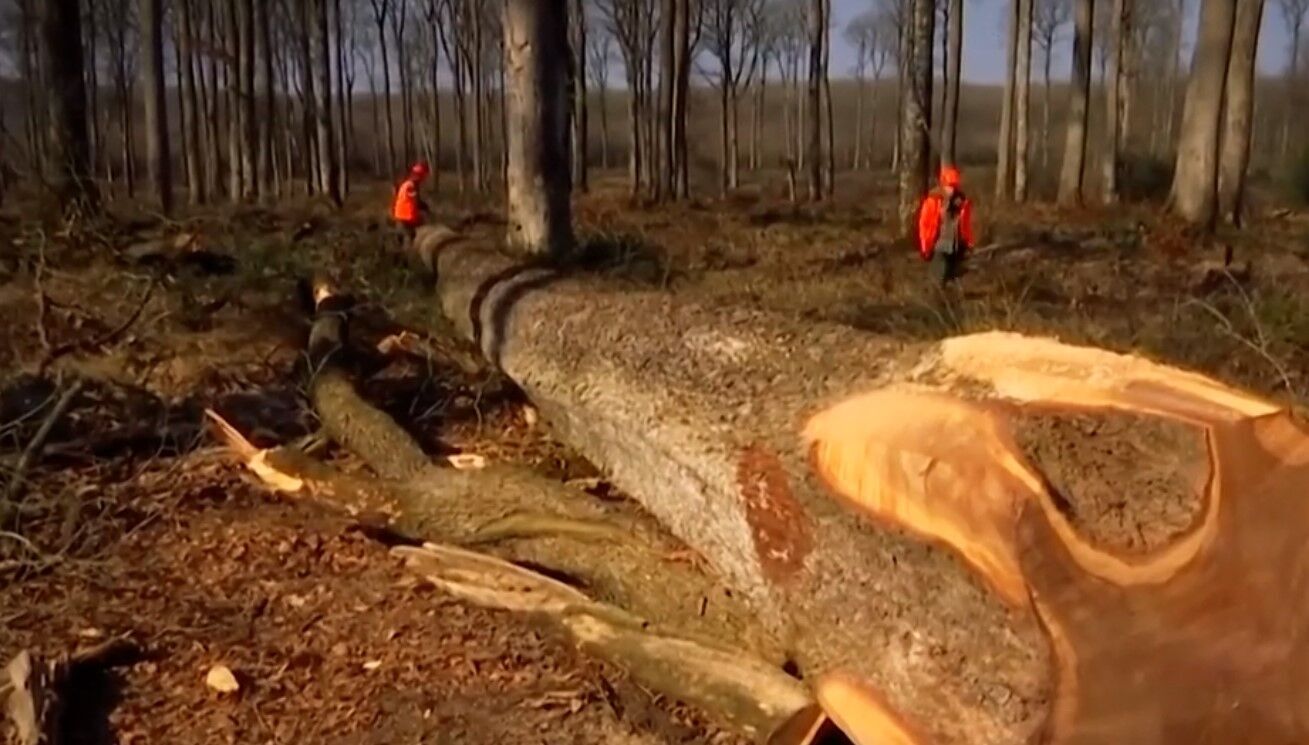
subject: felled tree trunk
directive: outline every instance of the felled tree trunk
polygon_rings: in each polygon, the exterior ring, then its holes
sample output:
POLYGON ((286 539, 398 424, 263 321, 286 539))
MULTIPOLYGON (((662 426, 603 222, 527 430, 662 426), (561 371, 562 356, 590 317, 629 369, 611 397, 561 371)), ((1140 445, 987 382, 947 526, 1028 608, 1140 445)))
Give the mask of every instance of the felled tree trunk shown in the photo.
POLYGON ((377 477, 342 473, 292 447, 258 451, 218 415, 210 412, 219 434, 249 470, 276 491, 313 501, 410 538, 458 545, 397 549, 414 570, 459 597, 487 606, 542 615, 573 637, 581 647, 623 666, 643 685, 696 705, 721 722, 762 741, 812 701, 801 685, 783 671, 779 645, 757 622, 747 605, 652 519, 629 503, 601 502, 586 493, 511 464, 493 464, 467 469, 436 466, 401 426, 357 395, 345 365, 347 301, 319 287, 315 291, 319 310, 309 340, 310 398, 327 436, 363 459, 377 477), (567 585, 537 572, 568 579, 567 585))
POLYGON ((1016 743, 1047 735, 1055 742, 1194 742, 1214 731, 1239 740, 1254 730, 1261 742, 1303 738, 1306 707, 1280 681, 1305 676, 1309 645, 1297 632, 1309 602, 1296 585, 1309 560, 1300 548, 1309 518, 1309 436, 1276 405, 1141 358, 996 332, 913 346, 847 329, 739 309, 711 310, 667 295, 513 266, 507 258, 469 246, 453 246, 439 255, 439 297, 449 319, 528 394, 554 428, 742 592, 763 624, 783 645, 832 718, 860 743, 1016 743))

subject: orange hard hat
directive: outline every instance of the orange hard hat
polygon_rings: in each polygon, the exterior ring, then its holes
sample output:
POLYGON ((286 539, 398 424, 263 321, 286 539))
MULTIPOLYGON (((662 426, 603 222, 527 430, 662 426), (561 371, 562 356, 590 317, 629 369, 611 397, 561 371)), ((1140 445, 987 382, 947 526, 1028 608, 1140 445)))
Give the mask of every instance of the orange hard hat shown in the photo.
POLYGON ((957 188, 961 182, 961 176, 960 172, 956 167, 949 165, 945 165, 940 168, 939 181, 941 186, 946 187, 957 188))
POLYGON ((424 178, 429 174, 430 170, 428 164, 424 161, 420 161, 412 164, 410 171, 410 175, 416 178, 424 178))

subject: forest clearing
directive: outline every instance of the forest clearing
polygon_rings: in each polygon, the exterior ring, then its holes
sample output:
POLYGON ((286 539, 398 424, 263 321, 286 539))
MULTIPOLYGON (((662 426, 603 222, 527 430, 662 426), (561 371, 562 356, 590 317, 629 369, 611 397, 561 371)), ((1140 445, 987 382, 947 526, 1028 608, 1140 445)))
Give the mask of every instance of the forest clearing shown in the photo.
POLYGON ((1298 33, 1285 80, 1261 79, 1255 67, 1264 0, 1207 0, 1159 14, 1132 0, 1012 0, 1004 86, 963 86, 960 0, 878 1, 843 25, 857 64, 854 81, 832 75, 832 0, 410 1, 15 0, 2 8, 19 22, 3 38, 17 101, 0 157, 0 729, 14 743, 645 743, 894 744, 1297 742, 1309 736, 1304 682, 1309 456, 1309 188, 1292 121, 1299 109, 1298 0, 1276 0, 1298 33), (1035 106, 1034 52, 1051 55, 1051 26, 1073 25, 1069 77, 1054 123, 1035 106), (628 132, 598 135, 587 123, 612 109, 628 132), (612 65, 628 74, 626 89, 607 89, 594 70, 612 65), (1163 40, 1172 77, 1141 73, 1163 40), (118 63, 136 46, 133 101, 118 63), (366 96, 351 90, 358 74, 385 79, 366 96))

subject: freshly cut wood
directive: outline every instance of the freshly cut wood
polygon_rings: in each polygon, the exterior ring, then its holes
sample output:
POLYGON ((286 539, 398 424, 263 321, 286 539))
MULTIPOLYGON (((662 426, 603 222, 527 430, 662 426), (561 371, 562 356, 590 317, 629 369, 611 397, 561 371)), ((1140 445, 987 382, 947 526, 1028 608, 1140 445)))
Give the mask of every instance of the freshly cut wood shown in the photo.
POLYGON ((1309 708, 1283 684, 1308 674, 1309 644, 1301 634, 1309 600, 1297 584, 1309 566, 1303 547, 1309 523, 1309 434, 1280 406, 1204 377, 1133 356, 1001 332, 915 344, 744 309, 704 307, 666 294, 516 265, 500 254, 460 244, 439 255, 439 298, 449 319, 526 392, 549 423, 746 596, 762 624, 782 643, 833 719, 859 743, 1190 742, 1220 731, 1230 740, 1295 741, 1304 737, 1309 708))

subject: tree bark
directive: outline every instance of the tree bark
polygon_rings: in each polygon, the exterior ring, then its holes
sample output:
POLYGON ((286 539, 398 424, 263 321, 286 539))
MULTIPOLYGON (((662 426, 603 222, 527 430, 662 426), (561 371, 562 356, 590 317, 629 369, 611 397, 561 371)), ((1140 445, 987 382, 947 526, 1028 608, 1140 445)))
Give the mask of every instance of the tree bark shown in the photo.
MULTIPOLYGON (((219 61, 212 53, 203 57, 208 59, 207 72, 205 64, 201 61, 201 93, 205 115, 203 119, 205 139, 205 174, 207 195, 212 199, 218 199, 222 193, 221 168, 222 170, 218 72, 219 61)), ((204 22, 207 46, 210 51, 219 49, 216 25, 216 12, 212 0, 199 0, 205 10, 204 22)))
POLYGON ((997 148, 997 167, 994 191, 997 199, 1001 200, 1010 198, 1013 180, 1014 142, 1014 108, 1020 28, 1020 10, 1021 0, 1010 0, 1008 47, 1006 75, 1001 110, 1000 130, 997 148))
MULTIPOLYGON (((958 118, 961 84, 964 7, 963 0, 949 0, 948 54, 946 64, 947 78, 943 111, 942 163, 957 164, 957 142, 958 118)), ((1021 72, 1014 72, 1018 77, 1018 89, 1025 87, 1021 72)), ((1017 66, 1022 67, 1022 52, 1019 51, 1017 66)), ((1019 21, 1019 37, 1023 35, 1019 21)))
POLYGON ((239 19, 239 102, 241 109, 240 149, 242 164, 241 195, 243 199, 256 198, 259 192, 258 155, 258 129, 256 100, 255 9, 254 0, 236 0, 239 19))
POLYGON ((566 62, 568 51, 567 0, 509 0, 504 6, 504 64, 510 80, 507 98, 509 244, 520 254, 562 257, 571 250, 573 241, 570 202, 571 196, 566 62))
POLYGON ((1014 184, 1013 199, 1021 204, 1028 199, 1030 152, 1029 135, 1030 123, 1031 59, 1034 3, 1040 0, 1019 0, 1019 42, 1017 53, 1016 88, 1014 98, 1013 124, 1015 133, 1013 159, 1014 184))
POLYGON ((334 129, 332 124, 333 112, 331 77, 332 58, 328 28, 328 0, 308 0, 314 4, 314 18, 315 73, 318 77, 317 85, 318 97, 313 105, 317 128, 317 153, 320 166, 318 188, 321 193, 327 195, 332 203, 339 206, 342 202, 340 187, 334 129))
MULTIPOLYGON (((346 63, 346 28, 342 13, 342 0, 332 0, 331 15, 334 25, 334 35, 335 41, 334 56, 337 88, 334 111, 335 115, 335 131, 337 183, 337 192, 343 200, 349 191, 350 156, 352 138, 348 109, 350 102, 347 92, 347 64, 353 65, 353 61, 346 63)), ((439 172, 439 167, 434 169, 439 172)))
POLYGON ((1101 172, 1102 200, 1105 204, 1113 204, 1118 201, 1117 176, 1121 145, 1125 80, 1125 56, 1130 36, 1130 24, 1129 19, 1130 5, 1127 0, 1112 0, 1110 20, 1108 65, 1105 74, 1105 116, 1101 172))
POLYGON ((588 167, 589 143, 588 81, 587 66, 587 22, 583 0, 572 0, 571 16, 574 33, 572 45, 574 64, 573 143, 573 181, 577 189, 582 193, 589 192, 589 171, 588 167))
POLYGON ((259 70, 258 74, 262 111, 258 118, 258 161, 259 191, 266 198, 271 199, 276 195, 279 187, 275 173, 277 118, 277 101, 275 91, 274 51, 271 30, 272 22, 269 16, 272 9, 266 0, 260 0, 255 9, 255 25, 259 70))
POLYGON ((203 142, 201 134, 200 109, 195 70, 196 63, 193 43, 196 38, 191 0, 179 0, 175 16, 178 27, 177 61, 182 75, 182 106, 185 125, 183 144, 186 155, 188 201, 192 204, 203 204, 207 199, 203 158, 203 142))
POLYGON ((1239 0, 1236 12, 1224 100, 1224 115, 1218 181, 1218 208, 1223 221, 1239 227, 1243 222, 1245 188, 1252 136, 1258 42, 1265 0, 1239 0))
POLYGON ((690 199, 689 156, 687 129, 690 112, 690 77, 694 51, 694 44, 691 33, 691 0, 678 0, 678 12, 674 43, 675 70, 676 84, 674 88, 673 111, 673 142, 675 174, 677 197, 683 200, 690 199))
POLYGON ((371 0, 374 11, 374 19, 378 37, 381 56, 382 74, 382 90, 384 110, 387 161, 386 166, 389 173, 396 171, 398 167, 394 131, 394 120, 389 57, 389 50, 386 36, 385 27, 390 7, 390 0, 371 0))
MULTIPOLYGON (((657 199, 671 199, 675 193, 674 104, 677 69, 675 42, 680 0, 662 0, 662 14, 660 31, 660 69, 658 133, 662 158, 657 159, 652 167, 657 199)), ((722 109, 721 126, 723 155, 721 159, 722 189, 726 191, 726 144, 727 112, 725 100, 725 88, 721 92, 722 109)))
POLYGON ((825 141, 825 174, 824 192, 827 197, 831 197, 834 193, 836 165, 836 147, 835 122, 831 89, 830 64, 831 43, 830 39, 831 11, 831 0, 822 0, 824 16, 822 67, 822 86, 825 141))
POLYGON ((823 148, 822 66, 824 38, 826 34, 826 15, 824 11, 824 0, 811 0, 808 6, 809 36, 809 59, 807 141, 807 159, 809 183, 809 200, 815 202, 823 200, 825 188, 823 148))
POLYGON ((1221 123, 1223 116, 1223 101, 1232 43, 1237 0, 1203 0, 1197 41, 1179 135, 1175 172, 1169 202, 1171 211, 1188 223, 1210 229, 1215 223, 1221 123))
POLYGON ((1299 673, 1306 648, 1294 622, 1307 602, 1293 591, 1303 566, 1306 429, 1283 407, 1200 376, 1131 356, 1006 333, 985 333, 918 345, 766 313, 708 308, 662 293, 520 267, 475 247, 459 244, 439 253, 439 295, 446 316, 508 377, 518 382, 556 432, 635 498, 671 533, 697 550, 745 600, 835 717, 863 742, 1000 744, 1032 741, 1038 732, 1055 742, 1193 742, 1218 732, 1224 741, 1297 742, 1305 704, 1292 690, 1272 693, 1268 681, 1299 673), (1087 418, 1110 450, 1152 443, 1151 463, 1168 463, 1164 480, 1129 469, 1068 480, 1085 467, 1087 418), (1280 652, 1252 660, 1248 648, 1220 644, 1247 633, 1280 652), (1116 504, 1113 514, 1087 509, 1097 488, 1116 504), (1212 707, 1215 695, 1246 701, 1241 707, 1212 707), (1162 523, 1160 494, 1178 489, 1162 523), (833 369, 831 359, 859 360, 833 369))
POLYGON ((97 190, 91 177, 86 117, 86 99, 80 11, 77 0, 46 0, 39 4, 41 66, 45 83, 49 125, 45 165, 45 177, 66 216, 70 216, 98 208, 97 190))
POLYGON ((907 89, 904 96, 899 175, 899 225, 902 236, 911 237, 916 234, 916 218, 920 200, 928 190, 930 166, 931 107, 933 78, 932 67, 935 11, 933 0, 910 0, 912 12, 905 20, 913 26, 908 58, 910 62, 907 78, 907 89))
POLYGON ((152 191, 164 215, 172 214, 173 201, 163 44, 161 0, 140 0, 139 8, 142 82, 145 122, 147 133, 147 153, 152 191))
POLYGON ((1301 94, 1299 79, 1300 75, 1299 55, 1303 18, 1297 18, 1290 23, 1291 49, 1285 76, 1287 93, 1286 110, 1281 141, 1281 154, 1285 159, 1290 153, 1293 125, 1297 114, 1295 105, 1301 94))
POLYGON ((1075 28, 1073 46, 1072 78, 1068 122, 1057 201, 1062 205, 1077 205, 1082 202, 1085 173, 1087 130, 1089 111, 1093 36, 1094 0, 1075 0, 1075 28))
POLYGON ((221 0, 225 8, 225 32, 224 41, 226 108, 227 116, 228 198, 235 203, 242 199, 245 180, 244 167, 244 134, 246 127, 243 87, 244 77, 243 31, 245 0, 221 0))

